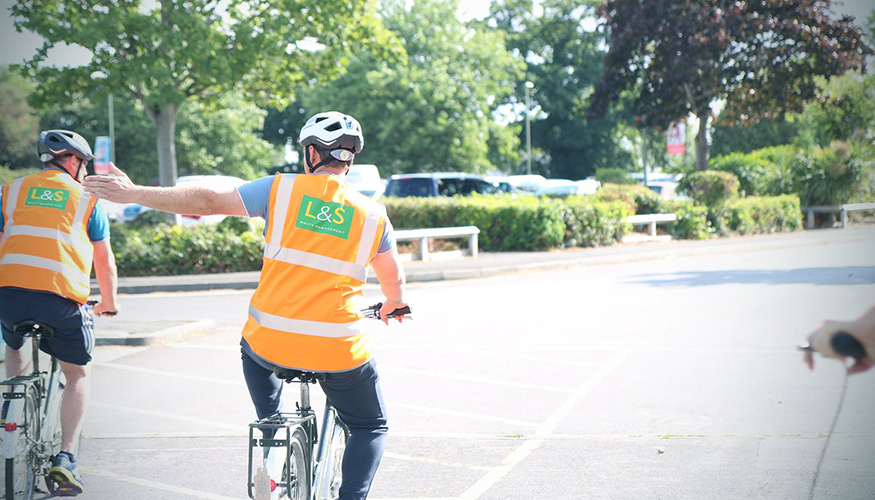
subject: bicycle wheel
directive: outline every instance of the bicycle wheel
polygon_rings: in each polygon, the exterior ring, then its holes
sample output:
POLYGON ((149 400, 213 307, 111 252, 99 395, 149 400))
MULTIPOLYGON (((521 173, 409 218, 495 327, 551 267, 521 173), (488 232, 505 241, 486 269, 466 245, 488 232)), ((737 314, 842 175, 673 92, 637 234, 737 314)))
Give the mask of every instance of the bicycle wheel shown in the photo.
POLYGON ((329 500, 338 500, 340 493, 340 489, 342 482, 342 463, 348 437, 348 431, 342 422, 336 417, 329 446, 328 455, 330 461, 328 475, 329 480, 328 497, 329 500))
POLYGON ((291 437, 291 455, 285 471, 287 475, 284 482, 287 486, 286 493, 281 497, 293 500, 309 500, 310 496, 310 477, 306 450, 308 441, 305 432, 300 427, 296 428, 291 437))
MULTIPOLYGON (((60 403, 63 393, 64 383, 60 381, 56 393, 51 396, 53 400, 46 416, 46 421, 42 424, 51 430, 50 441, 45 443, 44 451, 49 457, 53 457, 61 451, 62 435, 60 408, 60 403)), ((40 473, 43 477, 47 491, 54 491, 55 485, 54 481, 49 476, 49 471, 52 465, 51 461, 42 464, 40 473)))
POLYGON ((31 500, 35 489, 36 478, 35 471, 35 455, 32 448, 39 436, 38 397, 34 388, 29 386, 24 399, 24 428, 17 434, 16 457, 6 459, 5 468, 5 500, 31 500))

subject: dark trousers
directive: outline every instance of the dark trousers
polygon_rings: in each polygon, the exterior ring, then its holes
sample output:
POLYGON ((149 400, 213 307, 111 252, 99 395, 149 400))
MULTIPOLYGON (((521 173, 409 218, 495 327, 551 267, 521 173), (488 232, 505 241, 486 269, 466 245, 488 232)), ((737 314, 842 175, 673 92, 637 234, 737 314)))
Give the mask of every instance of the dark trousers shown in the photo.
MULTIPOLYGON (((368 492, 384 451, 386 434, 388 430, 385 407, 382 396, 375 362, 372 358, 368 363, 348 371, 323 374, 325 378, 319 382, 328 400, 336 409, 339 416, 350 432, 342 464, 343 479, 340 491, 340 500, 363 500, 367 498, 368 492)), ((248 346, 244 344, 242 359, 244 375, 259 420, 282 411, 281 397, 283 384, 274 374, 268 363, 254 354, 248 354, 248 346)))

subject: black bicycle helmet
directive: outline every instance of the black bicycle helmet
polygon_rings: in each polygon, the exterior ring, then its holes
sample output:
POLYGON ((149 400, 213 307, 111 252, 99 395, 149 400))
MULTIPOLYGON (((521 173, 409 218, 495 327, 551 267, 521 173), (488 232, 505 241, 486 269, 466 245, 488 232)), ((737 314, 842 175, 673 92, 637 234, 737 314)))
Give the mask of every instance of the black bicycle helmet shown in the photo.
POLYGON ((43 163, 50 162, 55 158, 67 155, 72 155, 86 161, 94 160, 94 156, 91 148, 87 141, 80 135, 74 132, 66 130, 56 129, 41 132, 40 137, 37 143, 37 152, 40 159, 43 163))

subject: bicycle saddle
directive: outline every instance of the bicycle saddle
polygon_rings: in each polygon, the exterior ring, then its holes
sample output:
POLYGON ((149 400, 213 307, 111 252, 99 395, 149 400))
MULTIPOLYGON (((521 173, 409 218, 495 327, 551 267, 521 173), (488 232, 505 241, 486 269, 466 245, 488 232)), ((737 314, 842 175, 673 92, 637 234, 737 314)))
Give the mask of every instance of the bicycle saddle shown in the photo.
POLYGON ((301 380, 301 382, 314 383, 321 377, 313 372, 277 367, 274 369, 274 373, 279 379, 289 383, 297 379, 301 380))
POLYGON ((55 329, 49 325, 32 320, 26 320, 19 322, 12 325, 11 330, 15 333, 24 337, 29 337, 38 335, 44 338, 53 338, 55 331, 55 329))

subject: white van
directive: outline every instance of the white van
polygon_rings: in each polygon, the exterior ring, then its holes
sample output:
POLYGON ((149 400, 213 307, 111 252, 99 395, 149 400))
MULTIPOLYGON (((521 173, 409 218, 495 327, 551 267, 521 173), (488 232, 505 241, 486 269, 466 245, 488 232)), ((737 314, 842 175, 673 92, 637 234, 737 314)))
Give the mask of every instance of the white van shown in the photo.
POLYGON ((346 182, 352 188, 373 199, 378 198, 382 193, 384 189, 384 185, 381 179, 378 168, 374 165, 370 164, 352 164, 346 176, 346 182))

